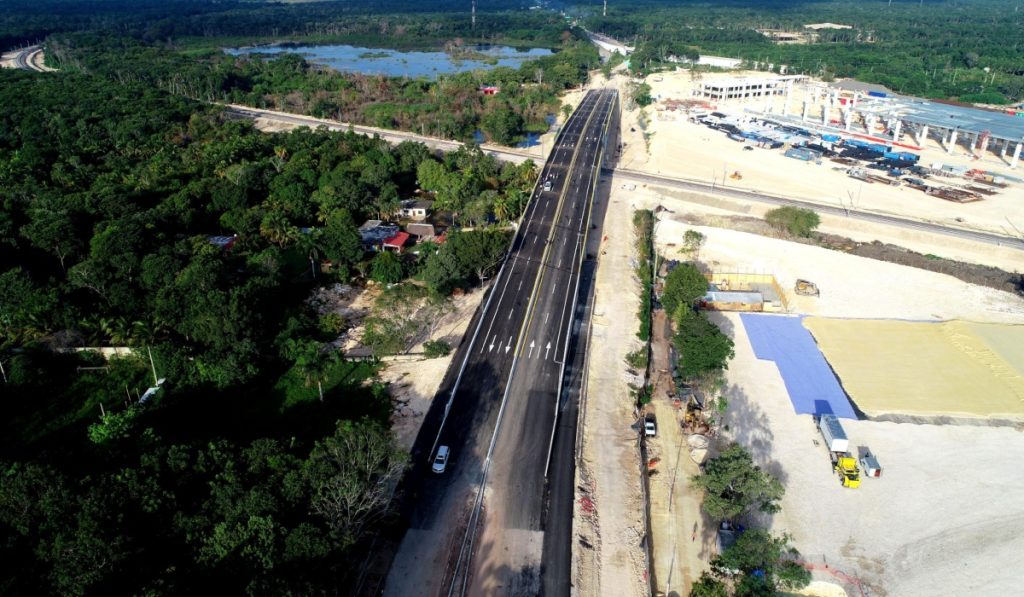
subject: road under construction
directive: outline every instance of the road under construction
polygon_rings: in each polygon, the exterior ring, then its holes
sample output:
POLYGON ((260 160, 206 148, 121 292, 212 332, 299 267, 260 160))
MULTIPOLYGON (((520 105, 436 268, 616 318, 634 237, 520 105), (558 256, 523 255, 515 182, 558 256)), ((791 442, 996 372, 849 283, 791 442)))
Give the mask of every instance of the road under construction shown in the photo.
POLYGON ((546 538, 549 487, 568 485, 567 498, 571 505, 573 441, 555 442, 556 431, 575 436, 575 410, 561 412, 561 381, 574 336, 586 239, 591 226, 592 206, 610 123, 617 109, 617 92, 590 91, 558 136, 505 261, 455 358, 412 451, 413 466, 402 488, 409 525, 386 584, 386 594, 492 594, 496 592, 539 592, 542 583, 568 587, 571 536, 568 525, 560 525, 556 541, 546 538), (444 474, 431 473, 430 461, 440 445, 448 446, 452 455, 444 474), (560 580, 541 578, 545 570, 556 570, 560 580), (551 452, 554 445, 568 446, 564 454, 551 452), (560 414, 572 424, 558 427, 560 414))

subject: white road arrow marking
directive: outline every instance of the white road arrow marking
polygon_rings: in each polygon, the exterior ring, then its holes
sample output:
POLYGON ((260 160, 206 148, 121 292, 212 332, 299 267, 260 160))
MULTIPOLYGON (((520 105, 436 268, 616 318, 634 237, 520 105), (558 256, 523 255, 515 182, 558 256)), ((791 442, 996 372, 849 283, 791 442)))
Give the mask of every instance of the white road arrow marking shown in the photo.
POLYGON ((488 352, 489 350, 489 352, 493 350, 494 346, 495 346, 496 334, 492 337, 492 340, 489 346, 488 352))
POLYGON ((530 351, 529 349, 528 357, 532 357, 532 352, 535 347, 535 342, 533 341, 531 341, 531 343, 529 347, 530 351))
POLYGON ((511 348, 511 344, 512 336, 510 336, 507 344, 505 348, 506 355, 508 352, 511 348))
POLYGON ((545 361, 548 357, 548 355, 551 348, 551 344, 549 341, 545 348, 546 352, 545 353, 545 361))

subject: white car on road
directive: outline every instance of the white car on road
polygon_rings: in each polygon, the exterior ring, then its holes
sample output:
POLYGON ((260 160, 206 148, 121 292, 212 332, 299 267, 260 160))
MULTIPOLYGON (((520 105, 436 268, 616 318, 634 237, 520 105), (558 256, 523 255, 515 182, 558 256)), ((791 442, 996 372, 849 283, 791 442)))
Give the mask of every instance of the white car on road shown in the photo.
POLYGON ((445 472, 450 450, 448 446, 443 445, 438 448, 438 450, 432 465, 432 471, 439 474, 445 472))

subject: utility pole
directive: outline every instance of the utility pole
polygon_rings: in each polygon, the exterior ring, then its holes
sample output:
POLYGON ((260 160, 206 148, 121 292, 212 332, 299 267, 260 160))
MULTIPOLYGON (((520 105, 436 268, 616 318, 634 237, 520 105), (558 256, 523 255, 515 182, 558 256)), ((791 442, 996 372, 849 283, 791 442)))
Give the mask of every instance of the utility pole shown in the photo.
POLYGON ((475 15, 476 7, 476 0, 472 0, 471 17, 471 28, 475 30, 475 25, 476 19, 475 15))
POLYGON ((604 0, 603 5, 603 15, 601 16, 606 17, 607 15, 607 0, 604 0))
POLYGON ((150 347, 147 346, 147 351, 151 365, 151 368, 155 386, 159 386, 159 381, 157 375, 150 347))

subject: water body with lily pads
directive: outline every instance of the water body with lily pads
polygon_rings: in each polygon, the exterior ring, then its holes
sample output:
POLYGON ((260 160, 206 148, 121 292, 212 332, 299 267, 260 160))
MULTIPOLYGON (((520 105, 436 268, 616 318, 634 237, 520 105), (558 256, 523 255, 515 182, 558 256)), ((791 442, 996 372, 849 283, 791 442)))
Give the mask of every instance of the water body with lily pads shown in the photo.
POLYGON ((463 48, 453 54, 440 51, 403 51, 342 45, 307 45, 303 46, 277 45, 224 49, 229 55, 265 55, 270 56, 289 53, 300 54, 310 63, 323 65, 339 71, 396 77, 403 77, 436 79, 438 75, 478 70, 489 70, 500 66, 517 68, 527 61, 551 55, 552 50, 544 48, 519 49, 507 46, 478 46, 463 48))

